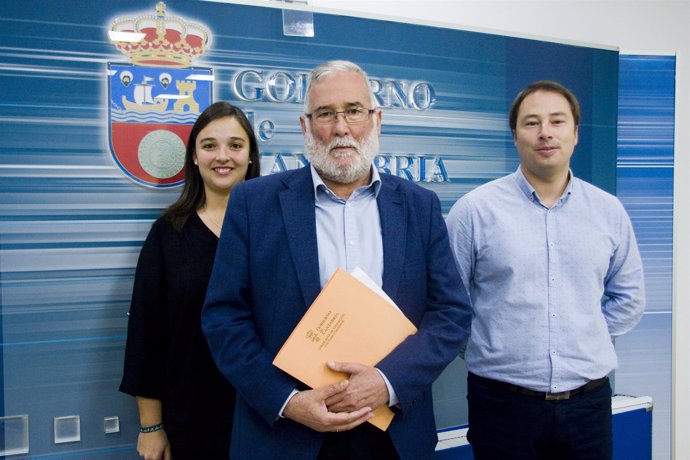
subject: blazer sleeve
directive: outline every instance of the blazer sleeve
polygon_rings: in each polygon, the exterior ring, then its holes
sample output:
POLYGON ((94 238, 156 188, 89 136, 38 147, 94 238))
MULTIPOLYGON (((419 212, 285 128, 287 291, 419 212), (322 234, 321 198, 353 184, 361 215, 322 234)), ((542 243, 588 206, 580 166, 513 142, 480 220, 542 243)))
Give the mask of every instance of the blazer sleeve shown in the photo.
POLYGON ((245 189, 242 182, 234 188, 230 198, 202 313, 202 328, 214 359, 220 371, 235 387, 244 400, 263 416, 269 425, 275 423, 279 416, 279 412, 290 394, 296 388, 296 381, 272 365, 273 354, 266 350, 258 334, 250 286, 251 279, 250 264, 250 224, 248 214, 249 206, 245 189))
POLYGON ((423 290, 417 293, 413 302, 419 302, 417 308, 423 308, 417 333, 409 337, 377 365, 390 381, 399 399, 402 410, 411 408, 437 378, 446 366, 463 350, 469 338, 472 314, 470 300, 461 279, 451 252, 447 230, 441 212, 438 197, 429 192, 427 202, 414 203, 414 207, 425 211, 412 211, 416 216, 412 221, 420 230, 420 243, 418 249, 425 266, 415 275, 419 278, 416 283, 410 279, 405 285, 415 284, 423 290))

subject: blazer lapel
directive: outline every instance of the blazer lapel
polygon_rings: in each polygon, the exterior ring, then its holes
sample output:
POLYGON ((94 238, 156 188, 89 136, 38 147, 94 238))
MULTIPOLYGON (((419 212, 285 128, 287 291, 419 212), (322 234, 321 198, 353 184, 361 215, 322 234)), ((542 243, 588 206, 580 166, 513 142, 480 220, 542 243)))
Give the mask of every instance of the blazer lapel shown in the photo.
POLYGON ((320 282, 316 234, 314 190, 308 165, 284 180, 286 187, 279 195, 280 203, 287 234, 287 243, 295 266, 295 270, 306 307, 309 307, 320 291, 320 282))
POLYGON ((397 293, 401 277, 405 257, 407 221, 405 195, 396 189, 398 188, 382 174, 381 176, 382 184, 377 201, 381 222, 384 264, 383 275, 383 290, 394 299, 397 293))

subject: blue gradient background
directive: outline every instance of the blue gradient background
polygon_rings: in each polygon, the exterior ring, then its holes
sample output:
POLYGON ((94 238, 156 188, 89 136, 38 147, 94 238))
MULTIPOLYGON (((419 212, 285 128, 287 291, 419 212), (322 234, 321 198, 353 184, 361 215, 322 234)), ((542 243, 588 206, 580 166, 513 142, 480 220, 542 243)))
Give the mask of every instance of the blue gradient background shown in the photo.
MULTIPOLYGON (((31 458, 137 458, 134 446, 138 422, 133 398, 116 392, 121 375, 128 306, 136 260, 151 223, 179 193, 179 189, 157 190, 135 184, 118 169, 108 149, 107 63, 126 63, 126 59, 108 42, 107 31, 115 18, 153 12, 156 2, 121 0, 106 7, 82 0, 65 5, 46 0, 4 4, 0 25, 0 190, 0 390, 0 415, 29 415, 31 458), (53 441, 53 417, 80 415, 81 442, 55 445, 53 441), (104 434, 103 417, 120 416, 121 433, 104 434)), ((179 0, 167 1, 167 13, 207 25, 213 34, 209 51, 193 64, 214 69, 214 100, 232 100, 259 120, 270 119, 276 124, 275 138, 261 144, 263 171, 275 168, 275 153, 293 155, 303 152, 298 120, 301 104, 237 101, 229 88, 233 75, 242 68, 304 72, 326 59, 349 59, 361 64, 373 77, 426 81, 433 85, 438 101, 427 112, 385 108, 381 149, 386 155, 441 156, 452 182, 422 185, 438 193, 445 213, 460 196, 477 185, 513 171, 518 166, 507 121, 507 110, 517 90, 534 79, 551 78, 565 83, 580 97, 583 109, 580 142, 573 166, 577 175, 615 193, 617 186, 635 222, 649 275, 648 291, 659 314, 646 315, 640 327, 618 342, 622 362, 616 383, 634 394, 648 394, 670 384, 670 312, 670 275, 671 194, 672 178, 672 112, 670 118, 671 140, 663 144, 668 158, 654 160, 636 147, 621 158, 616 182, 616 144, 623 141, 624 123, 617 138, 617 122, 626 118, 617 109, 619 62, 616 51, 514 38, 468 31, 321 14, 314 14, 316 38, 284 37, 280 9, 179 0), (654 172, 663 187, 657 188, 645 174, 654 172), (641 235, 646 232, 655 241, 646 244, 641 235), (658 369, 651 377, 647 363, 658 369)), ((436 385, 438 427, 465 424, 463 365, 455 361, 436 385)), ((654 420, 668 444, 671 407, 654 420)), ((651 136, 638 134, 631 124, 631 147, 640 135, 649 145, 651 136)), ((643 102, 630 110, 651 108, 643 102)), ((641 88, 631 88, 631 94, 641 96, 641 88)))
POLYGON ((632 220, 644 264, 647 300, 646 313, 637 327, 617 340, 616 345, 619 358, 619 368, 616 372, 616 392, 622 394, 652 396, 654 402, 653 423, 653 459, 671 459, 671 342, 672 320, 673 214, 675 70, 676 56, 620 55, 618 152, 617 179, 618 194, 632 220))

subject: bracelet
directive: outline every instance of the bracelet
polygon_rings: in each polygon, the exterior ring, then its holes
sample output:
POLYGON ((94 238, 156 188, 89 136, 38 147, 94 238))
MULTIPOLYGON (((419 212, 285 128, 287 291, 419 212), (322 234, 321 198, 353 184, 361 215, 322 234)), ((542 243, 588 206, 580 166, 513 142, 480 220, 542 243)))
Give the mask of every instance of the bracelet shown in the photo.
POLYGON ((139 430, 140 433, 149 433, 161 430, 163 429, 163 423, 159 423, 157 424, 145 427, 140 427, 139 430))

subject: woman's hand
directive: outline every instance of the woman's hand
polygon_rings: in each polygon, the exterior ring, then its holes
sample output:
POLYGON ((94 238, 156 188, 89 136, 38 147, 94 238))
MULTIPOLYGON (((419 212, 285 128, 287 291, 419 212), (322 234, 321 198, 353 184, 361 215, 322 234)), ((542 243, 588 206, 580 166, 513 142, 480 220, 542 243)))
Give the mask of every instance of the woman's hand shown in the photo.
POLYGON ((160 430, 148 433, 140 433, 138 437, 137 447, 137 451, 140 456, 146 460, 171 460, 171 453, 170 446, 165 429, 160 430))

